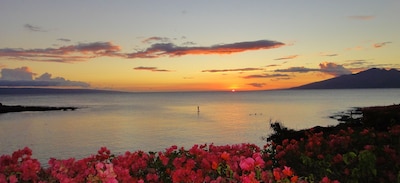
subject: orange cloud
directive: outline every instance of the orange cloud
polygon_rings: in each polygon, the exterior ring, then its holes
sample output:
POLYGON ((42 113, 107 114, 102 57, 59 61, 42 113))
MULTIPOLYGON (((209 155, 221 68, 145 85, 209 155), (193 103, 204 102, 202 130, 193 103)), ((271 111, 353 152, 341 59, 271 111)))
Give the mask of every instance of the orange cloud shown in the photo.
POLYGON ((155 72, 172 72, 169 70, 163 69, 159 69, 156 67, 145 67, 141 66, 139 67, 135 67, 134 70, 145 70, 155 72))
POLYGON ((175 56, 204 54, 229 54, 247 51, 254 50, 269 49, 281 47, 286 44, 280 42, 267 40, 258 40, 260 41, 244 42, 240 42, 228 44, 216 45, 208 47, 186 47, 174 45, 173 43, 158 43, 154 44, 150 47, 142 51, 132 53, 127 55, 129 59, 130 58, 155 58, 163 56, 171 56, 169 57, 175 56))

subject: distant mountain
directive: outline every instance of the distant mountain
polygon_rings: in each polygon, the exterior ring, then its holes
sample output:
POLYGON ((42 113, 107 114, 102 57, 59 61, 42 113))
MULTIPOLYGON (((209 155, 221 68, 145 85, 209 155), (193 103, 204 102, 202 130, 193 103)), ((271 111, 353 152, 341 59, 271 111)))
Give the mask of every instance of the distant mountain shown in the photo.
POLYGON ((363 71, 356 74, 344 75, 333 78, 326 80, 312 83, 293 88, 291 89, 341 89, 376 88, 400 88, 400 71, 393 69, 389 70, 374 68, 367 70, 363 71))

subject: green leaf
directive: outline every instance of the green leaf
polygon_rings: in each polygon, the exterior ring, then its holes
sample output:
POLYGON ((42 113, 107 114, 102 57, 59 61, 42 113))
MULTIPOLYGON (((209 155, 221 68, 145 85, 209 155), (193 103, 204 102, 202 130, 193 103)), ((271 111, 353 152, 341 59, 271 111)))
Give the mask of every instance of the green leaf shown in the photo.
POLYGON ((346 165, 348 165, 357 157, 356 153, 352 152, 349 152, 343 155, 343 161, 344 161, 346 165))

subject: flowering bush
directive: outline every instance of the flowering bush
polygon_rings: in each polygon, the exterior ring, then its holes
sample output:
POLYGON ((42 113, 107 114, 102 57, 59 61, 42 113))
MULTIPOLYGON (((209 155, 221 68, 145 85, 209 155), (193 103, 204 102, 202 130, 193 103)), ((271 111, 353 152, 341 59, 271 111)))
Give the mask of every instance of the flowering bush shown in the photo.
POLYGON ((243 182, 247 183, 264 182, 302 182, 289 166, 272 168, 272 163, 268 154, 262 153, 262 149, 253 144, 245 144, 220 146, 210 145, 194 145, 191 149, 187 150, 173 146, 167 149, 163 152, 153 153, 147 153, 140 151, 130 152, 117 156, 112 155, 108 149, 103 146, 98 152, 98 154, 80 160, 76 160, 72 158, 64 160, 50 159, 48 168, 43 168, 37 160, 31 158, 31 150, 28 148, 14 152, 12 156, 4 155, 0 157, 0 183, 13 182, 60 182, 64 183, 75 182, 103 182, 107 183, 122 182, 212 182, 216 183, 231 182, 243 182))
POLYGON ((361 128, 357 131, 351 128, 343 129, 337 133, 331 134, 324 134, 324 132, 316 132, 312 129, 306 131, 306 137, 299 140, 290 139, 286 139, 279 143, 272 143, 272 150, 271 155, 274 161, 274 166, 278 167, 285 166, 290 166, 295 169, 298 175, 305 176, 305 179, 310 181, 319 180, 326 182, 326 177, 344 182, 400 182, 400 125, 395 125, 390 127, 387 131, 376 131, 372 128, 361 128))
POLYGON ((78 160, 73 158, 62 160, 51 158, 47 168, 42 167, 38 161, 32 158, 32 151, 26 147, 9 155, 1 155, 0 160, 0 183, 31 182, 43 183, 96 182, 114 183, 119 182, 162 182, 166 183, 173 182, 192 182, 197 183, 210 182, 214 183, 237 182, 253 183, 258 182, 320 182, 324 183, 337 182, 400 182, 400 125, 393 125, 386 131, 377 131, 372 128, 342 129, 337 132, 328 134, 314 129, 307 130, 303 139, 285 139, 280 142, 271 142, 261 148, 253 144, 243 144, 219 146, 213 145, 195 145, 189 149, 172 146, 163 151, 146 153, 142 151, 128 152, 117 156, 112 154, 107 148, 103 147, 94 155, 78 160))

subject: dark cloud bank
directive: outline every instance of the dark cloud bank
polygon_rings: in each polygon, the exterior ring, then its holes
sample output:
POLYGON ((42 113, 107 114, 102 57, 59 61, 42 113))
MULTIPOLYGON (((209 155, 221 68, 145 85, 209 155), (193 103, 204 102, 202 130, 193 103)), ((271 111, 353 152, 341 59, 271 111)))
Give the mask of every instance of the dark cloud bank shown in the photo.
POLYGON ((20 67, 22 68, 10 69, 5 68, 1 70, 0 86, 3 87, 7 86, 8 87, 87 87, 91 86, 87 83, 78 81, 72 81, 65 79, 61 77, 57 77, 53 78, 51 74, 45 73, 36 78, 34 77, 36 74, 30 71, 29 67, 20 67))

